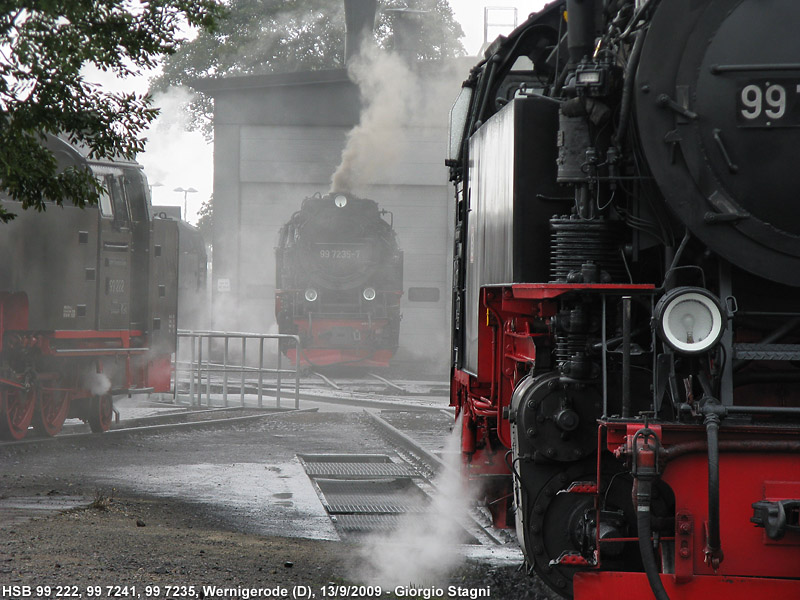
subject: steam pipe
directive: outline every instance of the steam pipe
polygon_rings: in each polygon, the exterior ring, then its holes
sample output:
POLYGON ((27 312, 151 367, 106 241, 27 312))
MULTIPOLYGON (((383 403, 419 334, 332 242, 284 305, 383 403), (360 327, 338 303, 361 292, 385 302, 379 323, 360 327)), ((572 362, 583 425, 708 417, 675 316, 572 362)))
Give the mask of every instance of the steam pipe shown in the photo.
POLYGON ((713 412, 709 412, 705 417, 704 422, 707 434, 708 464, 708 537, 705 552, 705 562, 716 571, 725 556, 721 548, 720 531, 720 515, 719 492, 720 480, 719 469, 720 465, 719 450, 719 441, 718 437, 720 420, 719 416, 713 412))
POLYGON ((653 482, 658 478, 661 447, 659 440, 651 429, 646 427, 637 431, 633 437, 632 446, 633 451, 631 473, 634 478, 633 501, 636 514, 638 537, 638 543, 644 569, 652 592, 656 600, 669 600, 668 596, 660 577, 652 541, 651 509, 652 491, 653 482), (651 439, 654 445, 648 444, 651 439))
MULTIPOLYGON (((730 440, 726 441, 718 441, 717 446, 719 452, 764 453, 800 453, 800 441, 753 440, 730 440)), ((661 450, 661 456, 665 462, 675 459, 686 454, 707 452, 708 446, 708 441, 696 441, 681 444, 677 444, 661 450)))
POLYGON ((620 124, 617 132, 614 138, 614 145, 618 147, 622 146, 626 135, 631 106, 632 90, 635 80, 635 75, 642 49, 645 36, 644 30, 638 30, 636 35, 632 50, 626 66, 625 77, 625 82, 620 107, 620 124))
POLYGON ((687 227, 683 238, 673 256, 670 264, 665 274, 665 277, 661 287, 664 289, 671 289, 672 285, 671 276, 672 278, 672 273, 677 267, 683 253, 691 237, 687 227))
POLYGON ((577 65, 583 58, 593 52, 595 36, 595 0, 567 0, 568 26, 568 39, 569 61, 573 66, 577 65))
POLYGON ((631 405, 631 296, 626 296, 622 298, 622 322, 623 326, 622 357, 622 417, 627 418, 631 417, 632 408, 631 405))
POLYGON ((657 600, 670 600, 660 578, 651 541, 650 504, 652 489, 652 482, 639 480, 637 484, 637 516, 638 538, 639 547, 644 569, 653 594, 657 600))

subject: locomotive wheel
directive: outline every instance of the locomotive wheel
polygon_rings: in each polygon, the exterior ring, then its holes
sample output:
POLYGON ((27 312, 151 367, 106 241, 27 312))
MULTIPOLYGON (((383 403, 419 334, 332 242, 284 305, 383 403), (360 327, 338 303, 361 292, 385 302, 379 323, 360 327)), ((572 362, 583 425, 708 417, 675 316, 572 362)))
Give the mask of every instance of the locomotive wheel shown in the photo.
MULTIPOLYGON (((550 563, 565 551, 579 552, 582 548, 581 537, 585 515, 594 513, 594 497, 590 495, 558 492, 567 488, 572 481, 593 481, 597 473, 593 470, 585 470, 587 462, 575 464, 551 478, 541 489, 530 506, 527 521, 526 540, 527 554, 540 578, 556 592, 564 597, 572 597, 572 577, 579 571, 588 568, 563 564, 555 565, 550 563)), ((630 507, 631 487, 628 479, 608 477, 601 492, 607 510, 619 510, 622 506, 628 522, 636 517, 630 507)), ((629 544, 606 553, 603 562, 605 568, 612 570, 642 570, 637 545, 629 544)), ((627 533, 613 537, 627 537, 627 533)))
POLYGON ((89 403, 87 421, 93 433, 101 433, 106 431, 111 427, 113 409, 112 402, 112 398, 110 394, 106 394, 101 396, 93 396, 89 403))
POLYGON ((36 405, 36 390, 34 386, 26 390, 15 388, 5 388, 0 391, 0 439, 11 440, 20 440, 24 438, 31 423, 36 405))
POLYGON ((62 391, 49 391, 41 394, 38 404, 33 416, 33 422, 34 430, 43 435, 50 436, 54 436, 60 432, 68 413, 70 404, 68 394, 62 391))

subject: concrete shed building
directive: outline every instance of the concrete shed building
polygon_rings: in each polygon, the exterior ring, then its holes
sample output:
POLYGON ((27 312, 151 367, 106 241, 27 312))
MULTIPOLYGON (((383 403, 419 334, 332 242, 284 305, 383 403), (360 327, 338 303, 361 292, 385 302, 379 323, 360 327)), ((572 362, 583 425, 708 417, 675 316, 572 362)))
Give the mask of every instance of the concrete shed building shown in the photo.
MULTIPOLYGON (((348 76, 347 69, 208 79, 196 82, 194 86, 214 98, 214 153, 213 326, 217 329, 277 332, 274 314, 275 271, 274 248, 279 230, 308 195, 327 193, 351 131, 359 123, 366 104, 358 87, 348 76)), ((394 227, 405 256, 400 347, 391 365, 431 375, 445 375, 449 359, 452 195, 444 162, 448 141, 448 110, 468 69, 463 61, 414 65, 412 105, 396 117, 379 144, 389 157, 374 170, 368 183, 350 191, 374 200, 393 215, 394 227)))

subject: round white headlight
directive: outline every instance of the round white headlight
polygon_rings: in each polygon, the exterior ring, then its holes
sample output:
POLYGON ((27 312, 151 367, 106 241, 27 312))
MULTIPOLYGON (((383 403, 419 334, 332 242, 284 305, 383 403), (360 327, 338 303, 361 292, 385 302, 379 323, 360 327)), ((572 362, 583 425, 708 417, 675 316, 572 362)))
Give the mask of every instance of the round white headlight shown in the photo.
POLYGON ((695 354, 705 352, 718 343, 725 328, 725 321, 720 302, 713 294, 702 288, 683 287, 674 289, 663 296, 656 305, 655 314, 660 337, 674 350, 687 354, 695 354))
POLYGON ((346 206, 348 201, 346 196, 342 195, 338 195, 334 197, 334 202, 335 206, 342 208, 342 207, 346 206))
POLYGON ((312 288, 309 288, 305 290, 304 295, 305 300, 309 302, 313 302, 317 300, 318 296, 318 294, 316 290, 312 288))
POLYGON ((362 294, 365 300, 370 301, 374 300, 376 296, 376 292, 374 288, 370 287, 368 287, 364 289, 362 294))

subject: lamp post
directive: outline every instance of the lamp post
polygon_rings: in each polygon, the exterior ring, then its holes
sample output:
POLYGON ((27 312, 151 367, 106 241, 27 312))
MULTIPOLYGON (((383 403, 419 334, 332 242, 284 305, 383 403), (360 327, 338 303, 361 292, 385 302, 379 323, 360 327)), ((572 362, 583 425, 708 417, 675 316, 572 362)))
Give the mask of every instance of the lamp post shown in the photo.
POLYGON ((188 193, 195 193, 199 191, 191 187, 185 189, 182 187, 178 187, 173 190, 175 192, 182 192, 184 195, 184 208, 182 217, 183 221, 187 219, 186 215, 187 213, 187 201, 188 193))

